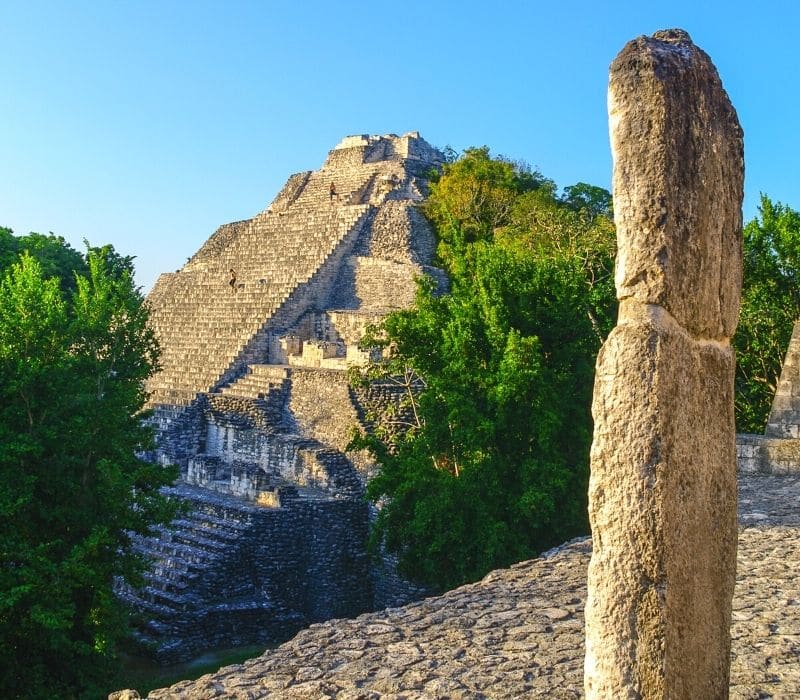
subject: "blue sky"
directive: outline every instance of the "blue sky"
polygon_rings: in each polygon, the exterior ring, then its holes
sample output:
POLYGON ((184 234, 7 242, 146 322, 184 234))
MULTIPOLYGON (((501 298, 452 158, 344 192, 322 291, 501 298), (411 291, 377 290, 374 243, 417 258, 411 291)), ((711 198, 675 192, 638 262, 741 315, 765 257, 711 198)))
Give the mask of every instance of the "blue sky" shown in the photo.
POLYGON ((431 144, 458 149, 487 144, 496 153, 527 161, 562 187, 582 181, 610 188, 611 163, 607 131, 606 100, 608 65, 628 39, 669 27, 683 27, 714 60, 744 127, 746 167, 745 219, 755 216, 760 192, 800 209, 800 132, 797 127, 800 75, 796 33, 800 23, 800 2, 757 2, 549 2, 348 2, 342 0, 191 2, 168 1, 40 2, 33 0, 0 0, 0 223, 18 233, 54 231, 80 249, 85 237, 95 246, 111 242, 120 253, 137 256, 137 281, 147 290, 159 273, 179 268, 221 223, 251 217, 269 203, 291 173, 320 167, 329 149, 347 134, 419 131, 431 144))

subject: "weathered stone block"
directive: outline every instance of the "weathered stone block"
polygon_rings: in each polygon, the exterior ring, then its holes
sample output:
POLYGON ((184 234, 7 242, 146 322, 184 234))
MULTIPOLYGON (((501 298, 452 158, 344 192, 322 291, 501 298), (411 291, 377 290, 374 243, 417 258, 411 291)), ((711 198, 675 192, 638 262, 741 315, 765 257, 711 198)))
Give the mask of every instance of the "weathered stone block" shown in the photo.
POLYGON ((611 65, 609 89, 610 138, 614 160, 614 209, 616 226, 628 241, 619 249, 615 279, 620 300, 631 296, 641 302, 663 305, 692 335, 713 338, 732 337, 737 324, 741 283, 741 203, 743 191, 743 149, 741 128, 711 59, 682 30, 667 30, 629 42, 611 65))
POLYGON ((594 551, 589 573, 590 585, 585 618, 593 633, 587 635, 586 678, 591 697, 722 697, 726 688, 729 650, 730 603, 735 579, 736 520, 736 467, 732 392, 734 360, 730 347, 714 341, 693 340, 661 307, 647 307, 647 313, 623 319, 606 342, 599 356, 593 410, 597 422, 593 444, 590 496, 594 551))

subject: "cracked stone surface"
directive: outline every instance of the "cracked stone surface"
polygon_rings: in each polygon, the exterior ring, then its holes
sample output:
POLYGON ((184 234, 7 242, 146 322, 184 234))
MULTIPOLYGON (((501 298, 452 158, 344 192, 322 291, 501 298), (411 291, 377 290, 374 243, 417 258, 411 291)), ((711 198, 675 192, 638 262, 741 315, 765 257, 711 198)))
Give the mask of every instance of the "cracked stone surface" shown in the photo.
MULTIPOLYGON (((536 559, 490 573, 482 581, 403 607, 367 614, 351 620, 335 620, 310 627, 285 644, 243 664, 225 667, 210 675, 151 692, 148 698, 163 700, 177 698, 338 698, 342 700, 548 697, 558 699, 583 697, 584 617, 587 566, 592 549, 589 537, 566 543, 536 559)), ((800 582, 796 573, 800 564, 800 475, 782 476, 740 475, 738 568, 733 606, 731 683, 730 695, 734 700, 800 697, 800 582)))
POLYGON ((722 700, 728 695, 731 607, 735 586, 737 533, 734 398, 735 357, 730 344, 738 319, 742 269, 741 206, 743 191, 743 142, 739 122, 712 61, 682 29, 668 29, 628 42, 610 66, 608 99, 610 140, 613 158, 613 199, 618 248, 614 272, 619 319, 598 353, 592 407, 594 423, 588 509, 594 545, 588 572, 588 593, 585 606, 586 634, 585 693, 590 700, 693 697, 722 700))

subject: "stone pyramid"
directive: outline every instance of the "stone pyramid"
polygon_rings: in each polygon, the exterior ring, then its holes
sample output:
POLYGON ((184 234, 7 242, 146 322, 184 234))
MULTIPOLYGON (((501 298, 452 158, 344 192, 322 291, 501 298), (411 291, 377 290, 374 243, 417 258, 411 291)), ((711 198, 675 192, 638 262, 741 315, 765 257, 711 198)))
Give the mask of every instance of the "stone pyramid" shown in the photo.
POLYGON ((403 603, 420 596, 421 591, 399 577, 388 557, 377 564, 367 556, 366 541, 371 513, 363 493, 370 462, 366 454, 346 451, 354 425, 367 426, 365 406, 398 402, 393 386, 351 387, 346 369, 373 356, 358 346, 367 325, 412 302, 418 275, 428 274, 445 284, 442 272, 430 266, 435 237, 418 207, 426 195, 430 170, 443 164, 443 156, 415 133, 399 136, 350 136, 333 149, 320 170, 292 175, 270 206, 254 218, 221 226, 178 273, 162 274, 148 298, 152 324, 162 347, 162 369, 148 384, 157 449, 148 458, 180 467, 181 479, 169 492, 188 506, 184 516, 146 537, 135 538, 135 548, 152 561, 141 588, 119 581, 116 592, 133 607, 137 639, 163 664, 187 660, 208 648, 277 641, 313 622, 403 603))
POLYGON ((800 321, 794 323, 792 334, 785 358, 765 432, 768 437, 791 438, 800 438, 800 321))
POLYGON ((751 472, 781 474, 800 472, 800 320, 794 323, 791 339, 788 346, 764 435, 737 434, 737 454, 740 472, 751 472))

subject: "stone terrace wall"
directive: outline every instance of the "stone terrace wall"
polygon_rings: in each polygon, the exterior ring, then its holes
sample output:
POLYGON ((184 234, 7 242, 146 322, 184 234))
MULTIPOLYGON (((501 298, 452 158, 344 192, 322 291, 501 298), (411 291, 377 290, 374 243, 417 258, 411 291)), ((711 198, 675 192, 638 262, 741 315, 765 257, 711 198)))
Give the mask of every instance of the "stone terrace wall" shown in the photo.
POLYGON ((740 473, 785 474, 800 473, 800 439, 792 439, 749 434, 737 434, 736 439, 736 445, 738 469, 740 473))
POLYGON ((365 502, 304 498, 290 491, 282 493, 276 507, 258 507, 235 498, 181 485, 173 493, 191 505, 191 510, 158 537, 137 538, 137 548, 160 563, 145 575, 148 585, 140 592, 126 588, 121 595, 140 610, 139 619, 146 618, 138 633, 140 641, 154 645, 154 656, 162 663, 186 661, 211 648, 280 641, 314 621, 357 614, 371 607, 373 594, 365 549, 366 529, 365 502))
POLYGON ((367 249, 360 253, 398 263, 411 263, 426 264, 432 259, 435 249, 435 237, 427 221, 417 208, 404 201, 389 201, 378 212, 373 223, 371 236, 367 249))
POLYGON ((289 409, 297 423, 300 434, 319 440, 342 452, 350 440, 352 428, 359 423, 360 417, 351 396, 351 392, 346 373, 334 370, 316 370, 295 368, 292 373, 292 383, 289 409))

